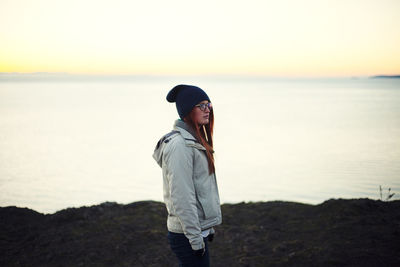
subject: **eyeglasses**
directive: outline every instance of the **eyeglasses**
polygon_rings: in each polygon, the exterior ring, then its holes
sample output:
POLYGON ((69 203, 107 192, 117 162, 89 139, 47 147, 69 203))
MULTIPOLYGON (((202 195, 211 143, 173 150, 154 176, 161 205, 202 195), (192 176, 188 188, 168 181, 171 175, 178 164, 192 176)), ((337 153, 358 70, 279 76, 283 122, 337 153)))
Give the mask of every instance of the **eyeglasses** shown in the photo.
POLYGON ((206 110, 206 106, 209 110, 210 112, 212 109, 212 103, 210 102, 208 103, 202 103, 194 106, 198 107, 200 107, 198 108, 202 111, 205 111, 206 110))

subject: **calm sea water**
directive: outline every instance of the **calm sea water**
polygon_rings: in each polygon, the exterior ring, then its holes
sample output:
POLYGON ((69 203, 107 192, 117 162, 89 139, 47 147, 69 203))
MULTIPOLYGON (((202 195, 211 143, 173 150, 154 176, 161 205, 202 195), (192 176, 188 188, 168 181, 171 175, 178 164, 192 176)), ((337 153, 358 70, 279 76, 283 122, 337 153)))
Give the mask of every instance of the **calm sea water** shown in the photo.
POLYGON ((384 187, 383 198, 390 186, 397 200, 400 192, 400 81, 387 79, 331 79, 311 80, 176 78, 142 79, 125 81, 108 80, 74 81, 0 81, 0 206, 14 205, 31 208, 41 212, 53 212, 64 208, 96 204, 106 201, 125 203, 141 200, 162 200, 162 184, 161 171, 152 158, 153 149, 159 138, 170 130, 177 115, 174 105, 165 101, 165 96, 169 89, 179 83, 195 84, 205 89, 213 102, 216 116, 215 141, 217 174, 222 202, 285 200, 317 204, 329 198, 380 198, 378 186, 384 187))

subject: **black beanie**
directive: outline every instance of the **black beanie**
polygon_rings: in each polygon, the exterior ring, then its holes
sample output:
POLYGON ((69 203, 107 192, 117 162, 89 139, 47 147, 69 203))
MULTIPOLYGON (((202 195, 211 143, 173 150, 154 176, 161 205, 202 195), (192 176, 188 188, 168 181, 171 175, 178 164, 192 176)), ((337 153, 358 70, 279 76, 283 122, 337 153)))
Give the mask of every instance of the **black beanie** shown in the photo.
POLYGON ((177 85, 169 91, 166 98, 168 102, 176 102, 176 107, 179 115, 182 120, 186 115, 190 113, 194 106, 205 100, 211 101, 208 96, 201 88, 195 86, 189 85, 177 85))

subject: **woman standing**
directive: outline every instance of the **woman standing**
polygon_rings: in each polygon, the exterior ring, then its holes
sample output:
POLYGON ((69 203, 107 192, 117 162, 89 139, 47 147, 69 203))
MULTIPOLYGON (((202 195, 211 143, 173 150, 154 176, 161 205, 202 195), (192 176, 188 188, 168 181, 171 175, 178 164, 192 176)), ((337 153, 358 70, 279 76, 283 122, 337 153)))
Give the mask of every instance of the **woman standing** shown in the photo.
POLYGON ((180 266, 209 266, 208 241, 212 241, 214 234, 213 226, 221 224, 222 220, 219 197, 215 173, 213 143, 213 131, 214 115, 212 105, 206 93, 198 87, 189 85, 179 85, 171 89, 167 96, 167 102, 175 102, 180 119, 175 122, 173 131, 161 138, 156 147, 153 156, 162 169, 163 177, 164 200, 168 213, 167 225, 168 231, 168 241, 172 250, 178 258, 180 266))

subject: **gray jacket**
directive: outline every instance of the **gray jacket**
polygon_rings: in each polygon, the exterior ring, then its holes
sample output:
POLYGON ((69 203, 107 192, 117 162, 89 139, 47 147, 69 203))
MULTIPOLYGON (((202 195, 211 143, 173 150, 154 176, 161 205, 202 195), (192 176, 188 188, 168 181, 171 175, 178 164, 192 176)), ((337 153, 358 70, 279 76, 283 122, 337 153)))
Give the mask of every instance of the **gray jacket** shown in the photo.
POLYGON ((201 235, 201 231, 211 228, 211 232, 214 232, 213 226, 221 224, 222 220, 218 189, 215 174, 209 174, 208 164, 204 147, 198 143, 191 130, 182 120, 176 120, 173 131, 162 138, 158 143, 153 155, 153 157, 162 169, 163 178, 164 200, 168 212, 167 227, 169 231, 179 233, 184 233, 189 240, 193 250, 197 250, 204 247, 203 239, 201 235))

